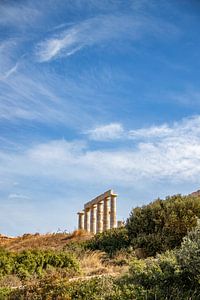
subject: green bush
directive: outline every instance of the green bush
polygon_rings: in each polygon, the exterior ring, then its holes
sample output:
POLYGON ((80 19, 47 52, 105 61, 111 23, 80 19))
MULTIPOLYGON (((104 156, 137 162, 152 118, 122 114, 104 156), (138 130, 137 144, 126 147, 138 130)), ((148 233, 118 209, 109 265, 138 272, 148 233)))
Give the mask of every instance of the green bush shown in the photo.
POLYGON ((157 253, 160 253, 169 249, 173 249, 181 244, 183 238, 187 233, 187 231, 196 226, 197 217, 200 217, 200 198, 198 197, 176 195, 171 197, 167 197, 164 201, 159 199, 143 207, 133 209, 127 221, 126 226, 131 245, 136 249, 138 248, 142 248, 146 254, 146 256, 153 256, 157 253))
POLYGON ((104 251, 111 255, 113 255, 117 251, 123 248, 124 248, 128 247, 129 243, 128 234, 126 228, 121 227, 123 228, 116 228, 105 231, 106 232, 96 234, 92 239, 87 242, 86 247, 92 250, 99 250, 104 251))
POLYGON ((61 277, 58 273, 40 278, 34 283, 28 284, 22 289, 17 289, 12 292, 9 299, 23 299, 27 300, 38 299, 57 299, 70 300, 74 299, 83 300, 91 299, 96 300, 130 300, 134 299, 143 300, 153 300, 157 299, 162 300, 168 299, 175 300, 186 300, 191 299, 196 300, 200 299, 200 224, 198 223, 197 227, 189 232, 183 241, 179 249, 168 251, 155 257, 150 257, 146 259, 141 259, 133 258, 130 264, 129 273, 122 277, 116 278, 105 276, 82 280, 70 281, 66 278, 61 277))
POLYGON ((125 280, 125 282, 129 282, 136 286, 143 288, 147 295, 147 299, 154 299, 156 295, 157 299, 200 299, 200 223, 197 227, 187 234, 182 243, 180 248, 175 250, 165 252, 165 253, 157 255, 156 258, 149 258, 142 260, 134 259, 130 267, 130 274, 125 280))
POLYGON ((76 272, 79 271, 79 265, 77 260, 73 254, 62 251, 58 252, 50 250, 49 251, 35 250, 28 250, 18 253, 13 253, 2 249, 0 252, 0 275, 1 277, 6 275, 15 274, 20 278, 23 279, 27 278, 33 275, 40 275, 51 267, 56 268, 66 269, 70 272, 72 271, 76 272))
POLYGON ((15 264, 14 255, 10 252, 6 251, 6 250, 1 248, 0 251, 0 277, 10 274, 12 274, 14 272, 15 264))
POLYGON ((0 300, 3 300, 8 299, 12 292, 11 288, 3 287, 4 288, 0 288, 0 300))
POLYGON ((75 300, 73 299, 82 300, 123 300, 144 299, 144 291, 142 287, 138 287, 128 283, 121 283, 114 279, 110 277, 96 277, 89 280, 80 280, 69 282, 63 279, 53 276, 40 279, 40 281, 34 284, 25 286, 25 289, 18 289, 13 291, 9 299, 12 300, 20 299, 27 300, 41 300, 49 299, 75 300))
POLYGON ((200 222, 198 219, 198 223, 196 227, 188 233, 188 235, 184 238, 182 243, 180 249, 177 250, 176 255, 178 263, 182 272, 183 279, 185 283, 187 283, 189 287, 194 287, 196 290, 198 286, 199 295, 200 293, 200 222))

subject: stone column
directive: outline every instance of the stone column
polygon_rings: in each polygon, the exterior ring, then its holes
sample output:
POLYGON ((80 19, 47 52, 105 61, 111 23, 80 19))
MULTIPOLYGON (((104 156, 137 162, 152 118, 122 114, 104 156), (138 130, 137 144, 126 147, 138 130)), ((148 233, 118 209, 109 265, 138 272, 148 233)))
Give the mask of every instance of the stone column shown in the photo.
POLYGON ((111 199, 110 206, 111 204, 110 211, 110 228, 115 228, 117 227, 116 214, 116 201, 117 195, 111 195, 111 199))
POLYGON ((97 233, 99 233, 103 231, 103 202, 101 201, 97 203, 97 231, 96 229, 97 233))
POLYGON ((83 211, 81 212, 76 213, 78 214, 78 228, 79 230, 83 230, 84 228, 84 212, 83 211))
POLYGON ((97 206, 95 205, 93 205, 91 209, 90 220, 90 232, 94 234, 96 234, 96 218, 97 206))
POLYGON ((87 230, 85 231, 90 232, 90 208, 87 208, 83 211, 85 211, 84 226, 84 230, 87 230))
POLYGON ((104 206, 103 221, 103 231, 110 229, 110 217, 109 212, 110 214, 109 207, 110 197, 106 197, 104 200, 104 206))

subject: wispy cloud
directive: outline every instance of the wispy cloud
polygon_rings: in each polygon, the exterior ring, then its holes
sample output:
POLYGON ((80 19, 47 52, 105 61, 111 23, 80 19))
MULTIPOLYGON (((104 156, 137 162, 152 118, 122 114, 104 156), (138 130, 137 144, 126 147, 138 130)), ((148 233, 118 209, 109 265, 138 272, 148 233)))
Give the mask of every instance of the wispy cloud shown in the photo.
MULTIPOLYGON (((126 39, 136 40, 142 37, 146 33, 150 33, 157 36, 162 36, 163 32, 171 30, 173 26, 169 24, 142 16, 120 15, 103 15, 85 20, 78 24, 72 26, 68 29, 39 43, 36 50, 36 54, 40 62, 43 62, 51 60, 61 56, 69 56, 75 53, 84 47, 101 44, 108 41, 123 39, 126 37, 126 39)), ((175 31, 175 26, 172 31, 172 36, 175 31)))
POLYGON ((113 123, 105 125, 95 127, 91 129, 84 132, 88 137, 89 139, 99 141, 111 141, 120 139, 124 141, 129 140, 134 140, 137 142, 153 142, 151 143, 158 142, 163 140, 174 139, 187 138, 191 137, 191 140, 198 137, 198 134, 200 134, 200 116, 195 117, 187 118, 179 122, 175 122, 170 125, 170 124, 153 125, 149 127, 140 128, 136 129, 125 129, 121 123, 113 123))
POLYGON ((200 91, 197 89, 192 88, 194 87, 187 87, 189 88, 184 88, 186 89, 180 92, 169 93, 162 98, 166 99, 167 97, 167 101, 172 101, 178 103, 179 105, 190 106, 195 106, 199 107, 200 103, 200 91))
POLYGON ((172 134, 173 134, 173 129, 168 126, 167 124, 164 124, 160 126, 152 126, 148 128, 144 128, 135 130, 131 130, 127 132, 127 137, 129 138, 138 139, 155 138, 161 138, 169 136, 172 134))
POLYGON ((8 195, 8 198, 11 199, 25 199, 26 200, 31 198, 29 196, 18 193, 13 193, 12 195, 12 193, 8 195))
POLYGON ((76 123, 78 126, 86 117, 91 118, 87 115, 90 108, 89 102, 91 97, 95 92, 95 89, 89 83, 89 78, 84 78, 85 85, 81 84, 82 79, 78 80, 74 80, 67 76, 64 78, 56 74, 48 72, 48 69, 45 73, 41 73, 34 68, 28 63, 25 67, 17 65, 7 71, 6 76, 2 74, 2 80, 0 80, 0 86, 1 90, 0 95, 0 119, 9 121, 16 120, 21 120, 34 121, 49 124, 49 123, 54 124, 56 123, 70 125, 76 123), (80 113, 82 116, 81 120, 79 117, 80 113))
POLYGON ((104 141, 118 139, 122 137, 124 132, 123 126, 119 123, 111 123, 111 124, 99 126, 93 129, 92 129, 85 131, 85 135, 86 133, 88 135, 90 139, 98 141, 104 141))
POLYGON ((18 63, 16 63, 12 68, 6 71, 4 75, 0 76, 0 80, 4 80, 8 78, 10 76, 17 71, 18 65, 18 63))
POLYGON ((142 182, 145 178, 145 182, 161 180, 186 181, 194 182, 198 181, 198 176, 200 169, 200 117, 198 116, 191 119, 184 120, 171 126, 167 133, 162 135, 157 130, 157 134, 160 139, 156 139, 156 135, 152 133, 152 127, 149 128, 149 134, 147 134, 148 128, 146 129, 146 133, 142 135, 144 139, 133 146, 127 146, 126 144, 118 149, 103 148, 102 150, 92 150, 87 143, 79 142, 70 142, 63 140, 52 141, 48 143, 36 145, 20 154, 6 154, 2 152, 0 157, 1 161, 0 172, 5 176, 11 174, 15 177, 26 176, 35 176, 51 178, 55 178, 62 181, 66 177, 69 182, 86 183, 91 181, 91 173, 93 183, 101 181, 113 184, 113 183, 128 186, 142 182), (152 140, 145 139, 151 135, 152 140))
POLYGON ((1 1, 0 6, 0 24, 8 26, 9 25, 13 25, 17 27, 18 27, 26 25, 31 26, 33 21, 34 21, 41 15, 39 11, 35 8, 31 7, 31 6, 18 3, 12 3, 12 4, 6 1, 1 1))

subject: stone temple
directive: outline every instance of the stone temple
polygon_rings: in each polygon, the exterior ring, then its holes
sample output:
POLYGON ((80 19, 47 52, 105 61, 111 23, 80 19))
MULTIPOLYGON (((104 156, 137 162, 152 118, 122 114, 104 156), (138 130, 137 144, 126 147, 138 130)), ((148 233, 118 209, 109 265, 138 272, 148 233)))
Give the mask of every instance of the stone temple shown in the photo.
POLYGON ((115 228, 119 226, 121 226, 121 222, 119 221, 117 225, 116 214, 116 204, 117 194, 114 193, 113 190, 109 190, 104 193, 98 196, 84 205, 84 210, 79 212, 78 213, 78 229, 88 231, 86 232, 91 232, 93 234, 99 233, 109 229, 115 228))

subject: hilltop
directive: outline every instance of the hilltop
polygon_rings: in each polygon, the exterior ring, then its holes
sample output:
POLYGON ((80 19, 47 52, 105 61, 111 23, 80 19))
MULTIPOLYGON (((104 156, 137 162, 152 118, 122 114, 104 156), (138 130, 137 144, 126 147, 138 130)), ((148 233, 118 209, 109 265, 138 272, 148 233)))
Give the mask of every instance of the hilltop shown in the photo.
POLYGON ((55 250, 62 250, 64 246, 65 246, 70 243, 75 242, 81 242, 86 241, 91 238, 90 234, 84 231, 77 230, 72 233, 53 233, 41 234, 37 233, 33 234, 25 234, 21 236, 15 237, 9 237, 4 235, 0 235, 0 247, 2 247, 8 250, 13 251, 21 251, 29 249, 33 249, 48 250, 48 249, 55 250))

